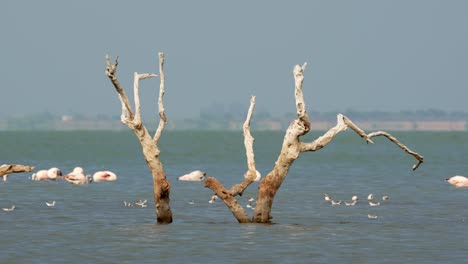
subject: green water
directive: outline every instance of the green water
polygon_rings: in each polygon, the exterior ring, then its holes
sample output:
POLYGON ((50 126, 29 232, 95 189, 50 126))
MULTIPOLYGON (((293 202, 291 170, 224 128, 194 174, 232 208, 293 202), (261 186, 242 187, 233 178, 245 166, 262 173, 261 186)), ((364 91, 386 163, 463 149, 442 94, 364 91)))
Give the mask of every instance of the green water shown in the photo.
MULTIPOLYGON (((338 135, 332 143, 318 152, 303 153, 292 167, 275 200, 273 207, 273 225, 238 224, 223 202, 207 203, 212 194, 201 182, 177 182, 176 177, 198 168, 217 178, 227 187, 239 182, 247 168, 241 132, 165 132, 160 143, 162 162, 172 186, 171 199, 174 221, 172 225, 156 225, 152 197, 152 179, 142 155, 138 141, 131 132, 0 132, 0 163, 34 165, 38 170, 55 166, 67 174, 76 166, 82 166, 87 174, 104 169, 113 171, 120 177, 116 183, 94 183, 83 186, 72 185, 65 182, 34 182, 30 180, 31 173, 12 174, 7 181, 0 183, 0 207, 17 206, 13 212, 0 211, 0 263, 465 263, 468 256, 468 202, 468 189, 455 189, 443 180, 451 175, 468 175, 468 133, 454 132, 396 132, 392 134, 425 157, 425 163, 415 172, 411 171, 414 159, 383 138, 376 139, 374 145, 366 144, 350 131, 338 135), (349 200, 354 193, 360 197, 360 202, 352 207, 330 205, 323 200, 323 192, 338 199, 349 200), (370 192, 379 198, 386 194, 391 198, 377 207, 369 207, 364 199, 370 192), (133 201, 147 198, 149 207, 124 207, 123 201, 133 201), (56 207, 46 207, 45 201, 57 200, 56 207), (378 219, 368 219, 367 214, 377 215, 378 219)), ((283 132, 253 132, 257 168, 264 176, 272 168, 280 149, 283 132)), ((258 184, 254 183, 239 200, 242 205, 248 205, 247 198, 255 197, 258 184)), ((310 141, 322 134, 313 131, 303 141, 310 141)))

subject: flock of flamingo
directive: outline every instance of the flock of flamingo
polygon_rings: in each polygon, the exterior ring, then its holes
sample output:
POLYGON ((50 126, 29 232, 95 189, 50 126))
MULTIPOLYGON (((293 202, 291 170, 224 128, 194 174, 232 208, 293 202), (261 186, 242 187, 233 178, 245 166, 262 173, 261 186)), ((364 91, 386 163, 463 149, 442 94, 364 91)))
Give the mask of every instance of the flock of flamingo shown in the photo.
POLYGON ((91 175, 85 175, 82 167, 75 167, 72 172, 62 176, 62 171, 55 167, 46 170, 40 170, 32 174, 31 179, 35 181, 46 181, 51 180, 53 181, 62 179, 73 184, 79 184, 77 185, 87 184, 93 182, 98 182, 117 181, 117 175, 110 171, 98 171, 91 175))

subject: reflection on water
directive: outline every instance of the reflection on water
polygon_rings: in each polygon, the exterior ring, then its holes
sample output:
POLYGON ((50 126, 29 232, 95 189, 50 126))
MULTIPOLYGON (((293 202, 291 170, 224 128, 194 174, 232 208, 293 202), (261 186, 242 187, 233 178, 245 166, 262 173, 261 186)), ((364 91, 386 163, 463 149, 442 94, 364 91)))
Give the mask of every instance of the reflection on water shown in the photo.
MULTIPOLYGON (((62 182, 32 182, 29 173, 11 175, 8 181, 0 183, 0 207, 17 206, 13 212, 0 211, 1 263, 220 263, 344 263, 464 263, 468 254, 467 247, 468 189, 454 189, 443 181, 446 177, 468 171, 464 159, 468 155, 467 134, 435 133, 403 133, 395 135, 425 156, 426 162, 415 172, 410 171, 414 160, 384 141, 368 146, 353 135, 344 134, 320 152, 303 154, 295 163, 277 195, 273 208, 273 224, 238 224, 224 204, 219 200, 212 204, 207 203, 212 193, 200 183, 175 181, 176 177, 188 171, 201 169, 218 178, 227 187, 241 179, 246 168, 241 134, 212 133, 207 137, 200 137, 197 133, 180 132, 164 135, 161 157, 172 185, 171 204, 174 215, 174 223, 170 225, 156 225, 152 197, 152 180, 134 137, 129 133, 70 132, 66 133, 0 133, 0 157, 4 158, 3 163, 16 163, 34 165, 39 169, 57 166, 66 172, 81 164, 87 173, 107 168, 118 173, 119 181, 112 183, 96 183, 83 186, 77 186, 62 182), (323 192, 347 201, 356 193, 360 199, 355 206, 332 206, 323 200, 323 192), (368 206, 366 198, 370 192, 379 198, 383 195, 389 195, 390 199, 375 207, 368 206), (123 201, 134 201, 148 199, 148 207, 125 207, 123 201), (228 147, 219 149, 212 143, 221 141, 228 147), (55 207, 48 207, 44 202, 56 200, 55 207), (367 214, 377 215, 378 219, 368 219, 367 214), (186 153, 200 153, 195 157, 186 153), (75 153, 66 152, 74 147, 75 153)), ((264 175, 271 169, 277 153, 282 134, 263 132, 256 136, 255 146, 258 170, 264 175)), ((248 198, 255 197, 258 183, 254 183, 238 200, 242 206, 248 205, 248 198)))

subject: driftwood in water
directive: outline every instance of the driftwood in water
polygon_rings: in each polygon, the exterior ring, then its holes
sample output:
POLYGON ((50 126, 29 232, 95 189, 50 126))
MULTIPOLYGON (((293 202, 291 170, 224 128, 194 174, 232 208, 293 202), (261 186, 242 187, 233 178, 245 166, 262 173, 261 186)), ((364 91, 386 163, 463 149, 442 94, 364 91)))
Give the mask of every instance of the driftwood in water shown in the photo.
POLYGON ((34 170, 34 168, 33 166, 29 166, 16 164, 4 164, 0 166, 0 176, 13 173, 30 172, 33 170, 34 170))
POLYGON ((160 121, 154 136, 151 136, 141 120, 141 111, 139 95, 139 81, 157 76, 157 75, 149 73, 141 74, 134 72, 134 93, 135 113, 133 113, 129 100, 123 88, 117 79, 116 72, 118 64, 118 56, 112 64, 108 55, 106 57, 106 75, 109 78, 118 94, 122 107, 121 122, 127 125, 134 133, 139 140, 141 144, 143 154, 153 177, 153 186, 157 223, 164 224, 172 223, 172 213, 170 207, 170 184, 167 179, 162 163, 159 158, 160 152, 158 146, 158 142, 167 121, 164 110, 163 97, 165 90, 165 77, 163 68, 164 64, 164 54, 159 52, 160 87, 158 101, 158 109, 160 121))
POLYGON ((0 166, 0 177, 3 177, 4 182, 7 179, 8 175, 12 173, 30 172, 35 169, 34 168, 33 166, 20 165, 16 164, 4 164, 0 166))
MULTIPOLYGON (((295 91, 296 109, 298 118, 291 123, 286 132, 283 142, 281 151, 272 171, 267 174, 262 180, 260 184, 253 216, 251 220, 246 220, 246 214, 242 207, 239 208, 238 203, 235 201, 234 196, 242 193, 251 181, 244 185, 245 180, 228 191, 215 179, 211 177, 206 181, 205 186, 212 189, 224 202, 230 209, 233 214, 240 223, 250 222, 261 223, 268 223, 272 220, 271 211, 274 198, 277 192, 285 178, 292 164, 299 156, 303 152, 320 150, 328 144, 337 134, 350 128, 369 143, 373 143, 371 139, 377 136, 384 136, 403 150, 414 157, 418 161, 413 167, 414 171, 423 161, 423 157, 419 154, 411 150, 387 132, 380 131, 367 134, 345 116, 341 114, 337 114, 337 124, 323 135, 312 142, 305 143, 300 141, 300 137, 308 133, 311 125, 307 112, 303 96, 303 91, 302 86, 304 78, 303 74, 306 64, 302 66, 296 65, 293 71, 295 82, 295 91)), ((253 148, 248 148, 246 142, 246 152, 248 158, 250 181, 254 171, 253 148)), ((253 109, 251 101, 251 107, 245 124, 250 124, 250 119, 253 109)), ((246 126, 244 123, 244 129, 245 143, 250 135, 250 132, 246 134, 246 126)))

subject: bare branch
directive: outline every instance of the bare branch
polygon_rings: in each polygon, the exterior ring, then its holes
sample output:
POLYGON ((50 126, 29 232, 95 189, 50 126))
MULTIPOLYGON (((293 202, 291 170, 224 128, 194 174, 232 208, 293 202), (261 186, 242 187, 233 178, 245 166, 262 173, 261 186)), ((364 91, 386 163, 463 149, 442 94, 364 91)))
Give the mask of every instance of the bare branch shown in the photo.
POLYGON ((418 160, 418 163, 414 165, 413 165, 412 169, 413 171, 417 169, 418 168, 420 164, 424 162, 423 158, 424 157, 419 154, 411 150, 405 145, 401 143, 394 137, 388 133, 383 131, 376 131, 378 132, 369 133, 368 135, 369 139, 373 137, 380 136, 384 136, 394 143, 399 147, 409 154, 413 156, 414 158, 418 160))
POLYGON ((0 176, 12 173, 29 172, 30 172, 36 167, 23 165, 13 164, 4 164, 0 166, 0 176))
POLYGON ((306 143, 300 142, 301 146, 300 150, 302 151, 300 152, 311 151, 316 151, 321 149, 327 145, 337 134, 347 129, 347 127, 343 120, 343 115, 339 114, 338 113, 337 120, 337 125, 328 131, 322 136, 310 143, 306 143))
POLYGON ((257 171, 255 167, 255 163, 253 145, 254 139, 250 132, 250 127, 251 119, 255 106, 255 96, 251 96, 250 106, 247 115, 246 119, 243 126, 244 136, 244 143, 246 151, 247 162, 248 168, 247 177, 240 183, 235 185, 230 189, 230 193, 234 196, 238 195, 242 195, 245 189, 253 182, 257 175, 257 171))
POLYGON ((122 106, 122 110, 121 119, 122 123, 127 124, 129 120, 133 120, 133 115, 128 97, 125 91, 122 87, 117 78, 116 73, 117 68, 118 64, 118 55, 115 59, 115 63, 113 64, 111 63, 109 55, 106 55, 106 62, 107 66, 105 72, 107 77, 109 78, 117 92, 122 106))
POLYGON ((301 143, 301 152, 308 151, 316 151, 322 148, 328 144, 337 134, 349 128, 350 128, 369 143, 375 143, 370 139, 377 136, 384 136, 394 143, 399 147, 409 154, 413 156, 419 162, 414 165, 412 169, 416 170, 423 161, 423 156, 409 149, 408 147, 401 143, 394 137, 388 133, 383 131, 374 132, 367 134, 355 124, 351 120, 345 116, 340 113, 337 117, 337 125, 333 128, 332 128, 325 134, 314 141, 310 143, 301 143))
POLYGON ((164 128, 167 122, 167 119, 165 113, 163 102, 163 98, 165 91, 165 77, 164 68, 163 68, 165 60, 164 53, 160 52, 159 55, 159 62, 160 84, 160 88, 158 100, 158 109, 160 120, 159 124, 154 136, 153 140, 156 146, 158 146, 158 142, 164 128))
POLYGON ((229 191, 225 189, 223 185, 216 179, 212 177, 208 177, 204 184, 205 188, 210 188, 218 197, 222 199, 226 206, 230 209, 232 213, 239 223, 247 223, 251 222, 243 207, 239 205, 237 201, 229 191))
POLYGON ((135 113, 135 117, 133 121, 132 120, 132 125, 136 127, 141 125, 141 109, 139 93, 139 80, 142 80, 150 78, 157 76, 157 75, 149 73, 138 74, 136 71, 134 74, 134 93, 135 113))
POLYGON ((307 64, 308 63, 304 63, 303 66, 296 65, 294 68, 293 73, 295 80, 295 88, 296 108, 298 117, 301 122, 304 126, 304 133, 307 133, 310 129, 310 121, 307 113, 304 99, 303 94, 303 89, 302 87, 304 78, 303 73, 307 64))

